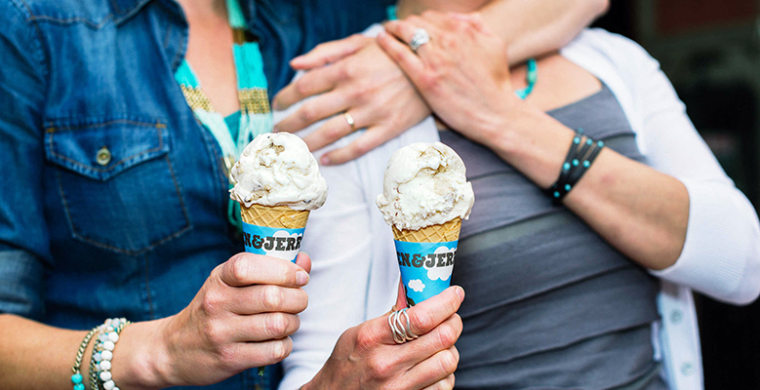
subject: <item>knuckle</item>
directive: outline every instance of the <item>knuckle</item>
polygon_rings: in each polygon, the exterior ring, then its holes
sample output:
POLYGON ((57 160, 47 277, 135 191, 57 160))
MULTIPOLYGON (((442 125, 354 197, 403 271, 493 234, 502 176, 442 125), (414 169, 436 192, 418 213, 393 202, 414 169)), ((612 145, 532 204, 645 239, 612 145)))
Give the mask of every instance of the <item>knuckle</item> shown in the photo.
POLYGON ((251 265, 247 258, 243 256, 236 256, 230 260, 230 268, 232 276, 236 281, 246 281, 251 265))
POLYGON ((339 75, 342 79, 351 80, 355 79, 357 75, 357 71, 355 68, 357 67, 349 66, 341 66, 339 70, 339 75))
POLYGON ((214 289, 210 289, 205 292, 202 299, 200 307, 203 312, 207 315, 213 315, 221 311, 224 300, 222 293, 214 289))
POLYGON ((395 370, 392 361, 385 356, 380 356, 380 354, 374 354, 369 357, 368 362, 368 366, 370 375, 374 378, 379 379, 386 378, 390 377, 395 370))
MULTIPOLYGON (((334 141, 340 138, 344 135, 344 130, 340 128, 342 127, 340 126, 327 126, 324 130, 324 135, 327 141, 330 142, 334 141)), ((349 126, 346 123, 345 126, 349 126)))
POLYGON ((239 346, 236 344, 227 344, 218 347, 217 352, 219 361, 222 365, 226 367, 230 367, 236 365, 239 360, 239 346))
POLYGON ((298 289, 296 295, 294 299, 295 305, 295 311, 300 312, 304 310, 308 307, 309 298, 307 292, 302 289, 298 289))
POLYGON ((222 327, 220 327, 216 321, 207 321, 201 325, 200 329, 202 336, 209 344, 215 348, 219 348, 224 345, 224 340, 222 327))
POLYGON ((443 373, 449 374, 453 373, 456 369, 458 364, 458 360, 451 351, 446 350, 441 352, 439 356, 440 357, 439 361, 441 369, 443 373))
POLYGON ((455 344, 457 337, 457 331, 447 324, 443 324, 438 327, 438 331, 439 341, 442 348, 447 348, 455 344))
POLYGON ((440 86, 440 79, 438 73, 431 70, 431 71, 421 76, 420 82, 422 89, 434 91, 440 86))
POLYGON ((288 325, 288 320, 284 313, 271 313, 267 318, 265 325, 268 337, 278 339, 286 336, 288 325))
POLYGON ((361 326, 357 333, 356 346, 357 344, 358 349, 366 351, 371 350, 379 344, 377 336, 366 326, 361 326))
POLYGON ((271 357, 274 362, 278 362, 283 360, 289 355, 292 350, 292 343, 289 337, 282 340, 278 340, 272 343, 271 353, 271 357))
POLYGON ((274 286, 262 286, 262 302, 264 306, 267 310, 273 311, 278 309, 281 307, 283 300, 283 296, 282 289, 278 287, 274 286))
POLYGON ((407 311, 407 314, 409 314, 411 323, 416 326, 417 329, 421 329, 426 331, 433 328, 435 324, 433 319, 430 314, 424 311, 418 310, 413 311, 407 311))
POLYGON ((300 120, 306 123, 310 123, 314 121, 316 116, 316 112, 313 106, 308 104, 304 104, 298 111, 298 116, 300 120))
POLYGON ((351 155, 355 157, 361 156, 367 153, 373 149, 373 147, 369 142, 365 141, 358 141, 353 144, 353 145, 350 151, 351 155))
POLYGON ((309 93, 309 88, 310 86, 308 80, 308 73, 297 80, 295 81, 293 86, 295 91, 298 96, 303 97, 308 95, 309 93))

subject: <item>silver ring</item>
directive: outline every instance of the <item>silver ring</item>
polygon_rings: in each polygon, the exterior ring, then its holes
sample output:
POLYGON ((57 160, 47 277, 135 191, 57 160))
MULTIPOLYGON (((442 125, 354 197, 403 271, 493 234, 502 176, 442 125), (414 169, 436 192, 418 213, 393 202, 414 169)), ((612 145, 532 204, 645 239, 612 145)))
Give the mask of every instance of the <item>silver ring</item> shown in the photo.
POLYGON ((343 114, 344 118, 349 126, 350 126, 351 132, 352 132, 356 131, 355 122, 354 118, 348 112, 344 112, 343 114))
POLYGON ((416 53, 419 48, 430 41, 430 35, 425 29, 421 28, 416 28, 413 33, 412 37, 409 43, 410 48, 416 53))
MULTIPOLYGON (((403 308, 399 313, 396 320, 400 322, 400 317, 402 313, 406 320, 405 328, 403 327, 405 337, 407 341, 413 340, 419 337, 411 331, 411 322, 410 317, 407 312, 407 308, 403 308)), ((400 327, 403 324, 399 324, 400 327)))
POLYGON ((397 344, 401 344, 419 337, 411 331, 411 321, 406 308, 404 309, 392 312, 388 317, 388 321, 392 334, 394 340, 397 344), (405 316, 405 321, 401 320, 401 315, 405 316))
POLYGON ((400 330, 396 328, 396 324, 397 320, 396 319, 398 315, 399 311, 393 311, 388 317, 388 322, 391 329, 392 334, 394 342, 398 344, 403 344, 406 340, 403 334, 400 330))

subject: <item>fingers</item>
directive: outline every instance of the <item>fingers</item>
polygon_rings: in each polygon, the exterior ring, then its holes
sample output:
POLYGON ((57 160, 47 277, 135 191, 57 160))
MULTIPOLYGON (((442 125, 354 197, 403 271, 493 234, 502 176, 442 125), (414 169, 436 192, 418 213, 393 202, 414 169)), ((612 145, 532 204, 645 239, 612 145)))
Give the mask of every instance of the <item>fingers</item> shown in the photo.
POLYGON ((455 384, 455 374, 450 374, 449 376, 442 380, 434 384, 424 388, 423 390, 446 390, 453 389, 455 384))
POLYGON ((321 165, 334 165, 341 164, 359 157, 365 154, 378 146, 395 137, 398 132, 392 132, 381 126, 369 128, 348 145, 331 151, 327 153, 320 158, 321 165))
POLYGON ((406 307, 407 306, 406 293, 402 278, 399 278, 399 282, 397 292, 397 299, 393 310, 399 310, 406 307))
POLYGON ((379 45, 398 65, 416 85, 420 75, 424 73, 425 66, 420 58, 411 50, 407 44, 401 42, 392 35, 394 30, 389 30, 389 25, 395 24, 395 22, 390 22, 386 24, 386 32, 380 32, 377 37, 377 41, 379 45))
POLYGON ((288 337, 283 339, 251 343, 237 343, 231 344, 219 352, 219 360, 223 365, 231 367, 237 367, 238 370, 246 369, 252 367, 259 367, 278 363, 288 356, 292 350, 292 340, 288 337))
MULTIPOLYGON (((413 333, 427 339, 419 344, 419 339, 405 345, 404 347, 417 343, 424 350, 435 342, 431 338, 438 337, 442 344, 437 348, 432 348, 432 351, 447 348, 453 344, 461 331, 461 324, 456 330, 456 324, 450 324, 444 329, 434 333, 432 337, 428 334, 455 314, 464 298, 464 290, 458 286, 452 286, 437 295, 426 300, 407 310, 410 322, 409 329, 413 333), (451 340, 449 346, 444 344, 451 340), (449 330, 449 325, 455 326, 449 330)), ((366 322, 366 326, 362 328, 357 337, 357 342, 362 348, 371 349, 378 344, 396 345, 388 321, 388 315, 384 315, 366 322)), ((420 358, 420 353, 410 352, 415 354, 411 359, 420 358)), ((462 321, 456 316, 454 321, 462 321)), ((431 355, 427 354, 421 358, 431 355)))
POLYGON ((346 38, 317 45, 314 49, 303 55, 294 58, 289 64, 296 70, 305 70, 319 67, 338 60, 354 53, 366 45, 371 39, 359 34, 355 34, 346 38))
POLYGON ((283 339, 291 335, 297 331, 300 325, 300 320, 298 316, 293 314, 275 313, 267 313, 257 315, 237 317, 227 323, 229 327, 220 332, 230 333, 227 336, 229 340, 239 342, 257 342, 283 339))
POLYGON ((307 253, 303 252, 300 252, 297 257, 296 261, 296 265, 300 266, 303 269, 308 273, 310 273, 312 264, 311 261, 310 257, 307 253))
POLYGON ((342 68, 336 65, 333 65, 311 70, 292 82, 280 91, 275 97, 273 101, 273 105, 276 110, 283 110, 304 99, 330 90, 334 88, 338 79, 340 79, 342 68))
POLYGON ((272 285, 257 285, 239 288, 230 293, 230 297, 227 301, 227 310, 236 314, 245 315, 270 312, 299 313, 306 309, 308 302, 308 295, 303 289, 297 288, 288 288, 272 285))
POLYGON ((410 366, 429 358, 438 352, 452 348, 460 336, 462 331, 462 323, 461 319, 458 315, 454 314, 441 324, 428 333, 422 335, 418 338, 403 345, 404 353, 399 355, 399 362, 410 366))
POLYGON ((458 365, 459 359, 459 354, 454 346, 447 349, 439 351, 410 369, 402 376, 395 380, 404 382, 404 387, 418 389, 422 388, 441 389, 451 389, 454 385, 448 386, 449 381, 454 382, 452 377, 458 365))
POLYGON ((464 290, 458 286, 453 286, 448 288, 439 294, 424 301, 408 309, 407 313, 410 318, 410 330, 417 335, 424 335, 430 332, 440 324, 454 315, 459 308, 464 298, 464 290))
POLYGON ((275 285, 285 287, 300 287, 308 283, 309 277, 307 272, 296 264, 276 258, 248 253, 239 253, 234 256, 224 263, 216 268, 214 272, 219 279, 228 286, 237 287, 246 286, 256 284, 264 284, 275 285))
POLYGON ((314 123, 337 113, 345 111, 349 106, 349 100, 345 93, 339 90, 334 90, 318 96, 303 103, 295 112, 276 124, 276 132, 296 132, 305 128, 314 123))

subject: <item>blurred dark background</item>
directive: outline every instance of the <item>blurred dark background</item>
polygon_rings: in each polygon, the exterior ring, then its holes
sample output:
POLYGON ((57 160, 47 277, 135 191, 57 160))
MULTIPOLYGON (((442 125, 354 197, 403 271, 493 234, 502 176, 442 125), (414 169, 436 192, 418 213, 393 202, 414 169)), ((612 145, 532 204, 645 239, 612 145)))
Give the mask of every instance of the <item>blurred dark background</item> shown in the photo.
MULTIPOLYGON (((595 25, 634 39, 658 59, 686 106, 690 117, 728 174, 748 197, 757 210, 760 205, 760 162, 757 155, 760 150, 760 45, 760 0, 612 0, 609 12, 595 25)), ((760 390, 760 301, 745 307, 729 306, 698 295, 696 300, 699 317, 706 390, 760 390)))

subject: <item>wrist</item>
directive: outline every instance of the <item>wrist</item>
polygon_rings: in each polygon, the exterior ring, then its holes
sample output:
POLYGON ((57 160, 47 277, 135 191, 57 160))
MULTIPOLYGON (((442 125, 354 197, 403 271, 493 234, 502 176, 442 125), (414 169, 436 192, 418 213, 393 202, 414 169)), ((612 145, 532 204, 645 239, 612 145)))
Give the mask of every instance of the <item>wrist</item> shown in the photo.
POLYGON ((160 331, 163 320, 133 323, 122 331, 119 348, 114 354, 114 359, 112 371, 114 380, 122 390, 137 389, 158 389, 171 386, 168 354, 163 341, 160 336, 164 332, 160 331))
POLYGON ((504 116, 507 120, 500 124, 502 132, 493 138, 495 145, 494 149, 501 158, 526 176, 542 189, 547 188, 556 180, 569 145, 573 137, 574 132, 540 110, 522 102, 509 106, 504 116))

